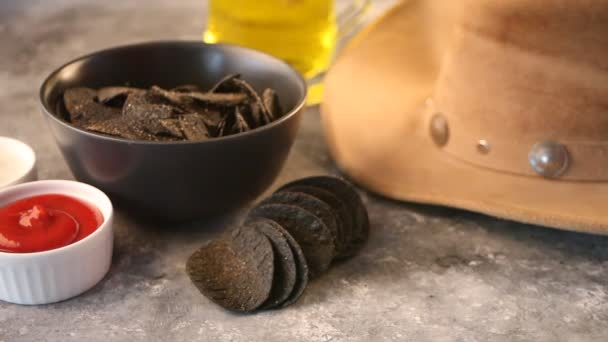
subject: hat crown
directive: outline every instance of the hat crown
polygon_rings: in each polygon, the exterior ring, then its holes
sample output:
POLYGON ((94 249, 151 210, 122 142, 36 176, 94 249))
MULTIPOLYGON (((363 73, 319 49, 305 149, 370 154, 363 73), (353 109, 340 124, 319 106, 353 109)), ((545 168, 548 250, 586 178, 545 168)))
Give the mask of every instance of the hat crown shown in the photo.
POLYGON ((590 149, 590 145, 608 143, 608 1, 528 0, 495 1, 490 0, 469 0, 460 20, 456 25, 451 45, 447 52, 433 96, 433 112, 441 112, 449 123, 450 139, 444 148, 448 152, 469 162, 508 172, 534 174, 528 164, 527 156, 531 146, 544 141, 558 141, 581 158, 572 158, 576 166, 566 174, 573 179, 591 180, 608 176, 608 160, 589 163, 582 170, 580 161, 608 153, 608 149, 599 151, 590 149), (489 153, 479 153, 478 144, 482 139, 490 146, 489 153), (586 146, 584 152, 579 152, 581 144, 586 146))
POLYGON ((506 1, 484 0, 468 0, 465 6, 460 26, 480 35, 533 52, 559 57, 563 59, 571 59, 578 64, 587 64, 604 69, 608 68, 608 50, 606 33, 608 33, 608 0, 545 0, 541 1, 527 0, 512 0, 506 1))

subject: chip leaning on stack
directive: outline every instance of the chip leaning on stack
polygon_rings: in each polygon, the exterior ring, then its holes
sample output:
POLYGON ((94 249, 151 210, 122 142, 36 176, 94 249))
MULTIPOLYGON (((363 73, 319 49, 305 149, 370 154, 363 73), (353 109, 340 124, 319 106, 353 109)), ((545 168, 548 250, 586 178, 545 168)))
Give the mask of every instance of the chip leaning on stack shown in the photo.
POLYGON ((186 266, 187 273, 200 292, 216 303, 229 310, 247 312, 259 309, 273 309, 287 306, 297 301, 304 291, 309 280, 319 276, 328 269, 332 261, 355 255, 368 238, 370 225, 366 208, 353 186, 342 179, 325 176, 315 176, 294 181, 285 185, 272 195, 264 200, 250 212, 244 224, 197 250, 189 259, 186 266))

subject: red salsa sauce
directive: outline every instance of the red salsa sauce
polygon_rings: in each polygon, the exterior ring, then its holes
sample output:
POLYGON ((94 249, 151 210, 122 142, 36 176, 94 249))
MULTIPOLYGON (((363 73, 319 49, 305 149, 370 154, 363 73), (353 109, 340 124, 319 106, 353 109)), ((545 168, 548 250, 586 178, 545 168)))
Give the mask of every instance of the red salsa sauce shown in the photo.
POLYGON ((21 199, 0 208, 0 251, 12 253, 26 253, 46 251, 66 246, 83 239, 95 231, 103 222, 103 216, 98 208, 76 198, 59 194, 45 194, 21 199))

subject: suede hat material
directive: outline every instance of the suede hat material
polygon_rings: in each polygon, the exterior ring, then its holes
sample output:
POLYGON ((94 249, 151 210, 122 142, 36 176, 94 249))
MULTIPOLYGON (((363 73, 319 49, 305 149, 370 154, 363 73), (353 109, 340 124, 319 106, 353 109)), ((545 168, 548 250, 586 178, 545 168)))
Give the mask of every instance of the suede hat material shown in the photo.
POLYGON ((523 222, 576 231, 604 234, 608 233, 608 111, 608 1, 596 0, 515 0, 505 1, 483 0, 444 1, 438 0, 409 0, 398 5, 357 36, 342 52, 326 77, 324 101, 321 106, 323 126, 331 154, 343 171, 362 186, 395 199, 456 207, 523 222))

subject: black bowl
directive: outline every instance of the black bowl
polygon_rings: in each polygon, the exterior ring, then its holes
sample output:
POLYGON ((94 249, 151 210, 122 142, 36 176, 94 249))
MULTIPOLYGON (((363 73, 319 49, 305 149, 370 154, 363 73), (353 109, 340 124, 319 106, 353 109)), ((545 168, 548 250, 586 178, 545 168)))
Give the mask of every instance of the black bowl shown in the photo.
POLYGON ((120 205, 134 211, 136 215, 171 220, 184 220, 223 213, 240 207, 263 193, 275 180, 287 157, 297 132, 306 95, 306 84, 297 71, 278 59, 254 50, 228 45, 210 45, 199 42, 173 41, 145 43, 114 48, 97 52, 77 59, 57 69, 42 84, 40 94, 42 109, 51 130, 75 178, 100 188, 120 205), (207 89, 224 76, 238 72, 258 91, 267 87, 275 89, 287 114, 275 122, 248 132, 199 142, 153 142, 128 140, 96 134, 79 129, 60 119, 55 112, 57 101, 66 89, 77 86, 98 87, 127 84, 138 87, 157 85, 168 88, 183 84, 197 84, 207 89))

